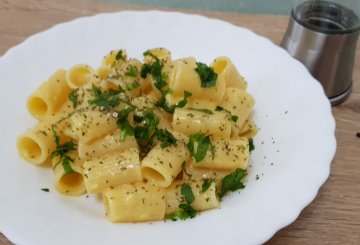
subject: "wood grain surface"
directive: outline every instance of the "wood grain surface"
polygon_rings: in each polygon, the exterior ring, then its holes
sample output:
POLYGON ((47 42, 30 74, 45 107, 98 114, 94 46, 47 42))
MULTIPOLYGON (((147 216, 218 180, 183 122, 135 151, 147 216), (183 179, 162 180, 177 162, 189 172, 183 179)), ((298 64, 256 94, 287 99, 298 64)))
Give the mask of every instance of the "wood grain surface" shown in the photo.
MULTIPOLYGON (((331 173, 330 177, 321 189, 313 202, 303 210, 296 221, 278 232, 266 244, 360 244, 360 138, 356 138, 356 133, 360 131, 360 44, 358 43, 354 76, 354 88, 351 97, 343 104, 333 108, 333 113, 336 119, 337 152, 331 166, 331 173)), ((49 1, 45 0, 0 0, 0 57, 9 49, 18 44, 31 35, 47 29, 55 24, 71 20, 81 16, 87 16, 102 12, 114 12, 124 10, 149 10, 149 7, 78 0, 49 1)), ((250 29, 257 33, 270 39, 275 43, 279 43, 285 31, 288 20, 288 16, 253 15, 237 13, 198 11, 176 9, 175 11, 199 14, 224 20, 250 29)), ((11 244, 0 232, 0 245, 11 244)), ((166 11, 175 9, 161 9, 166 11)))

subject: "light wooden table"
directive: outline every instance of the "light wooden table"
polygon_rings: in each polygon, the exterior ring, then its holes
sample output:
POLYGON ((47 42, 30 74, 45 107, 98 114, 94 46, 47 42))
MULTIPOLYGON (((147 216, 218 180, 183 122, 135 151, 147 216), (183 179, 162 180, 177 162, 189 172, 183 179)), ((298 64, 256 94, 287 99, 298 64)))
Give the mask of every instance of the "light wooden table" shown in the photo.
MULTIPOLYGON (((267 244, 360 244, 360 138, 356 138, 356 132, 360 132, 360 43, 358 43, 354 76, 354 88, 351 97, 343 104, 333 108, 333 113, 336 119, 336 136, 338 143, 337 153, 332 164, 330 178, 320 190, 315 200, 303 210, 298 219, 292 224, 276 233, 267 244)), ((0 55, 3 55, 6 50, 13 46, 18 44, 26 38, 33 34, 47 29, 55 24, 74 19, 81 16, 91 15, 102 12, 114 12, 124 10, 145 10, 149 8, 139 6, 96 2, 81 0, 48 1, 44 0, 0 0, 0 55)), ((284 16, 251 15, 247 14, 182 10, 183 12, 200 14, 214 18, 222 19, 231 23, 251 29, 257 33, 270 39, 275 43, 279 43, 287 25, 288 17, 284 16)), ((0 244, 11 244, 0 232, 0 244)))

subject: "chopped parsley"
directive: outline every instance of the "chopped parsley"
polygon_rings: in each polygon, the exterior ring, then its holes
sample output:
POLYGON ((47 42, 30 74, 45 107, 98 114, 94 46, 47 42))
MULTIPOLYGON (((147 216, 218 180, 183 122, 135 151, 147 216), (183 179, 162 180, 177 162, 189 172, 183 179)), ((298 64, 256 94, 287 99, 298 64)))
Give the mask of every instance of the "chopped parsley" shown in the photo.
POLYGON ((41 188, 41 190, 45 192, 49 192, 50 191, 49 188, 41 188))
POLYGON ((230 114, 231 116, 231 122, 232 120, 235 124, 237 122, 239 117, 235 115, 231 115, 231 112, 219 106, 217 106, 215 110, 216 111, 224 111, 230 114))
POLYGON ((156 133, 156 139, 161 142, 160 147, 163 148, 164 148, 171 145, 176 145, 176 139, 170 132, 165 129, 158 129, 156 133))
POLYGON ((188 98, 193 94, 187 91, 184 91, 184 98, 176 104, 171 106, 167 103, 166 99, 166 95, 172 92, 169 88, 169 90, 165 92, 165 93, 160 100, 156 102, 156 106, 161 108, 165 111, 171 114, 173 114, 176 108, 182 108, 186 106, 188 102, 188 98))
POLYGON ((181 194, 185 199, 186 203, 190 204, 194 202, 195 198, 195 197, 189 184, 185 183, 183 185, 182 183, 181 190, 181 194))
POLYGON ((77 91, 79 90, 75 89, 73 91, 68 94, 68 98, 72 103, 74 109, 76 109, 76 108, 78 104, 78 96, 77 91))
POLYGON ((167 219, 174 221, 178 220, 176 219, 185 220, 189 218, 193 218, 195 217, 197 212, 196 211, 191 205, 184 203, 183 203, 179 205, 179 210, 178 210, 174 213, 167 216, 167 219))
POLYGON ((196 62, 197 66, 195 69, 199 76, 201 81, 201 87, 207 88, 211 87, 215 87, 216 85, 217 76, 219 76, 214 72, 213 68, 209 67, 205 64, 200 62, 196 62))
POLYGON ((110 90, 104 92, 98 87, 96 87, 93 83, 92 85, 92 92, 94 96, 94 98, 89 100, 88 101, 90 105, 94 105, 108 109, 114 108, 120 104, 121 100, 118 95, 123 91, 119 85, 118 90, 114 90, 110 89, 110 90))
POLYGON ((134 66, 130 66, 129 65, 128 70, 125 74, 126 76, 133 77, 137 77, 138 71, 136 67, 134 66))
POLYGON ((231 115, 231 119, 235 124, 237 122, 239 117, 235 115, 231 115))
POLYGON ((72 168, 70 164, 71 162, 75 162, 74 161, 70 156, 66 155, 71 151, 77 150, 77 145, 71 140, 64 142, 66 143, 60 144, 60 138, 57 133, 54 127, 52 127, 53 135, 56 144, 56 148, 51 154, 51 158, 59 157, 59 161, 52 167, 55 168, 58 164, 62 164, 65 174, 75 172, 72 168))
POLYGON ((140 148, 140 155, 142 156, 146 156, 148 152, 152 149, 154 137, 157 130, 157 127, 159 123, 159 118, 150 110, 148 110, 140 115, 136 115, 136 117, 134 117, 134 121, 138 124, 135 128, 135 137, 140 148))
POLYGON ((124 109, 118 113, 117 126, 121 129, 120 140, 121 142, 125 141, 128 136, 132 136, 135 134, 134 127, 128 122, 128 118, 129 114, 135 109, 133 107, 129 107, 125 109, 124 109))
POLYGON ((213 179, 209 179, 207 178, 203 180, 203 182, 201 192, 203 193, 207 191, 209 189, 211 185, 214 180, 213 179))
POLYGON ((121 60, 126 61, 126 55, 125 55, 123 50, 119 50, 116 55, 115 57, 116 61, 117 61, 121 60))
POLYGON ((227 175, 223 178, 221 186, 221 190, 219 194, 220 198, 222 198, 226 193, 230 191, 234 191, 245 188, 245 186, 242 182, 242 181, 245 177, 247 174, 246 170, 245 170, 238 168, 233 172, 227 175))
POLYGON ((187 147, 190 153, 193 157, 197 163, 204 159, 205 158, 208 151, 209 150, 211 151, 213 159, 215 155, 215 148, 213 144, 211 142, 210 137, 205 135, 206 134, 198 133, 190 136, 187 145, 187 147))
POLYGON ((147 51, 142 54, 145 56, 150 56, 154 58, 155 62, 151 64, 143 64, 141 70, 141 77, 145 79, 149 73, 152 76, 155 81, 154 84, 157 89, 162 93, 164 93, 163 88, 168 85, 167 84, 166 79, 167 77, 165 73, 163 73, 163 69, 164 65, 160 60, 159 58, 154 55, 149 51, 147 51))
POLYGON ((179 209, 174 213, 167 216, 167 219, 171 219, 172 221, 176 221, 177 219, 184 220, 189 218, 193 218, 195 217, 197 212, 191 205, 191 203, 193 203, 195 199, 195 197, 193 193, 189 184, 185 183, 181 185, 181 194, 183 198, 184 198, 186 203, 180 203, 179 205, 179 209))
POLYGON ((255 150, 255 146, 252 138, 250 138, 249 141, 249 152, 253 152, 251 151, 255 150))

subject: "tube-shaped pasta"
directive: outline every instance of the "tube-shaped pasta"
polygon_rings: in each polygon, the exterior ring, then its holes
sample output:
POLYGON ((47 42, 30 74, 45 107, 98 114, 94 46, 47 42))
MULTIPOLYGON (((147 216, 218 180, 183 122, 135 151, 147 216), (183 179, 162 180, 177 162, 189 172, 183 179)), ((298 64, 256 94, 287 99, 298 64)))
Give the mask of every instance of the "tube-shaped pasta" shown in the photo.
POLYGON ((70 119, 72 127, 72 135, 76 135, 76 139, 85 143, 87 143, 93 140, 100 138, 109 133, 117 129, 116 118, 110 113, 105 113, 98 110, 86 110, 88 111, 79 112, 73 115, 70 119))
POLYGON ((228 57, 217 57, 213 62, 211 65, 216 73, 218 74, 218 78, 217 82, 220 82, 225 83, 227 88, 234 87, 234 88, 238 88, 244 90, 246 90, 247 86, 247 83, 245 79, 240 75, 238 71, 234 65, 228 57))
POLYGON ((66 81, 69 87, 75 89, 81 87, 91 81, 95 75, 95 71, 89 65, 83 64, 73 65, 67 72, 66 75, 66 81))
POLYGON ((126 62, 128 56, 126 50, 122 49, 118 50, 113 50, 108 53, 103 59, 102 61, 102 65, 108 65, 113 67, 119 64, 119 63, 124 64, 122 63, 126 62))
POLYGON ((212 141, 215 149, 215 153, 213 154, 209 151, 204 159, 198 163, 192 162, 193 167, 230 170, 238 168, 246 169, 248 165, 249 155, 249 144, 248 139, 244 138, 234 140, 228 140, 220 139, 212 141))
POLYGON ((135 222, 159 220, 164 219, 165 213, 165 189, 162 188, 150 183, 134 183, 132 184, 124 184, 107 190, 103 192, 103 201, 106 212, 106 217, 112 222, 135 222))
POLYGON ((179 181, 172 182, 174 183, 170 187, 166 189, 166 214, 172 214, 178 210, 181 203, 185 203, 184 197, 181 194, 181 188, 184 183, 189 185, 195 197, 194 201, 191 205, 194 209, 198 211, 202 211, 219 207, 219 202, 218 198, 216 194, 216 183, 212 182, 210 186, 206 191, 202 192, 202 185, 204 180, 200 179, 195 180, 179 181))
POLYGON ((82 166, 83 163, 78 156, 76 151, 66 153, 71 159, 73 161, 69 161, 69 166, 67 167, 64 166, 59 157, 56 157, 52 159, 53 170, 55 179, 55 187, 58 192, 64 195, 77 196, 85 193, 86 191, 84 180, 82 173, 83 173, 82 166), (70 166, 70 171, 69 169, 70 166))
POLYGON ((216 186, 219 191, 221 187, 221 185, 222 179, 227 175, 233 172, 233 170, 214 169, 200 168, 194 167, 193 164, 187 164, 184 170, 185 170, 183 174, 183 179, 187 181, 189 180, 204 179, 208 179, 216 182, 216 186))
POLYGON ((67 84, 65 78, 66 71, 63 69, 61 69, 56 71, 52 76, 39 87, 29 97, 27 101, 27 108, 31 115, 37 119, 42 120, 52 115, 58 111, 62 105, 67 99, 67 97, 71 90, 67 84))
POLYGON ((173 68, 169 76, 169 85, 173 92, 172 94, 175 96, 182 97, 185 90, 191 93, 193 97, 197 97, 201 95, 201 81, 199 75, 195 72, 196 64, 196 60, 191 57, 187 58, 181 59, 173 61, 173 68))
POLYGON ((180 172, 182 163, 186 161, 189 157, 189 153, 184 142, 178 141, 176 145, 170 146, 163 148, 159 145, 155 146, 142 161, 142 173, 143 177, 149 181, 154 183, 159 186, 164 187, 170 186, 172 182, 175 178, 180 172))
MULTIPOLYGON (((171 52, 168 50, 164 48, 154 48, 147 51, 148 52, 152 54, 152 55, 157 57, 162 63, 166 63, 171 61, 171 52)), ((154 59, 153 57, 149 55, 145 55, 144 58, 144 63, 153 63, 154 59)))
POLYGON ((248 138, 248 139, 253 137, 257 134, 259 130, 255 123, 252 119, 248 119, 244 124, 239 133, 239 136, 242 137, 248 138))
POLYGON ((209 87, 205 88, 201 87, 201 82, 200 77, 196 70, 197 66, 197 62, 193 57, 177 60, 173 62, 173 68, 169 75, 169 83, 175 97, 179 97, 183 96, 185 90, 192 94, 190 100, 206 100, 212 102, 216 104, 220 103, 224 95, 226 86, 225 81, 217 80, 214 87, 209 87))
POLYGON ((113 71, 111 67, 112 66, 106 65, 102 65, 97 68, 96 72, 98 75, 100 80, 104 80, 108 78, 108 77, 113 71))
POLYGON ((224 97, 223 101, 220 104, 221 107, 231 112, 232 115, 234 115, 238 116, 238 119, 236 123, 238 124, 239 128, 241 128, 248 117, 254 106, 255 102, 255 101, 252 95, 251 95, 245 91, 237 88, 227 88, 224 97))
POLYGON ((209 113, 198 110, 180 108, 176 108, 174 113, 173 126, 174 130, 189 135, 196 133, 202 133, 211 135, 215 137, 225 138, 226 139, 230 138, 231 130, 231 119, 230 114, 222 111, 214 111, 209 114, 209 113))
POLYGON ((137 143, 134 136, 128 136, 124 141, 120 141, 121 130, 116 130, 101 138, 89 143, 85 143, 81 140, 78 145, 79 158, 85 161, 93 158, 97 158, 108 154, 116 152, 120 152, 130 148, 137 147, 137 143))
MULTIPOLYGON (((55 141, 53 136, 52 127, 55 123, 62 119, 64 115, 61 114, 56 116, 51 117, 44 121, 39 122, 37 125, 26 132, 20 135, 17 140, 17 148, 19 155, 27 161, 36 165, 44 163, 55 149, 56 147, 55 141)), ((61 123, 63 124, 57 126, 57 130, 62 138, 61 132, 66 122, 61 123)))
POLYGON ((104 190, 109 187, 113 187, 121 184, 128 183, 142 182, 141 168, 140 167, 139 152, 137 148, 131 148, 121 152, 115 153, 111 155, 106 155, 100 158, 95 159, 87 161, 85 161, 83 166, 84 170, 84 178, 86 189, 89 194, 102 192, 104 190))

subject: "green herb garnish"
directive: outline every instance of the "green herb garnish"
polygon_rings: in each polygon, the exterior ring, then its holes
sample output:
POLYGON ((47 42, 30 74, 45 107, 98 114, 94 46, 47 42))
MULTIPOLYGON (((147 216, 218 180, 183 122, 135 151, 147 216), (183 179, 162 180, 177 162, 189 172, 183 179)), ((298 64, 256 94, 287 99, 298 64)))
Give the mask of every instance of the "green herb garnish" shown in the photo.
POLYGON ((68 94, 68 98, 72 103, 74 109, 76 109, 76 108, 78 104, 78 96, 77 91, 79 90, 75 89, 73 91, 68 94))
POLYGON ((214 72, 213 68, 209 67, 205 64, 204 63, 196 62, 197 66, 195 69, 199 76, 201 81, 201 87, 209 88, 210 87, 215 87, 216 85, 217 76, 219 76, 214 72))
POLYGON ((165 129, 158 129, 156 133, 156 139, 161 142, 160 147, 163 148, 164 148, 171 145, 176 145, 176 139, 170 132, 165 129))
POLYGON ((255 146, 252 138, 250 138, 249 141, 249 152, 253 152, 251 151, 255 150, 255 146))
POLYGON ((137 114, 134 120, 139 125, 135 127, 135 137, 140 148, 140 152, 141 156, 146 156, 147 154, 151 149, 153 145, 153 141, 159 122, 159 118, 150 110, 147 111, 142 114, 144 115, 138 115, 137 114))
POLYGON ((235 115, 231 115, 231 119, 235 124, 237 122, 239 117, 235 115))
POLYGON ((183 203, 179 204, 179 210, 178 210, 174 213, 167 216, 167 219, 171 219, 172 221, 176 221, 177 219, 184 220, 189 218, 193 218, 195 217, 197 212, 196 211, 191 205, 191 203, 193 203, 195 199, 195 197, 193 193, 189 184, 185 183, 181 185, 181 194, 184 199, 185 199, 186 203, 183 203))
POLYGON ((194 134, 189 137, 189 143, 188 141, 187 147, 190 153, 194 158, 196 162, 197 163, 204 159, 209 149, 211 150, 212 155, 213 159, 215 154, 215 149, 213 144, 211 143, 210 138, 211 137, 204 135, 206 134, 199 133, 195 134, 194 134))
POLYGON ((116 55, 115 58, 117 61, 121 60, 126 61, 126 55, 123 54, 123 50, 119 50, 116 55))
POLYGON ((203 180, 202 188, 201 192, 203 193, 207 191, 210 187, 213 181, 214 181, 213 179, 209 179, 207 178, 203 180))
POLYGON ((110 89, 110 90, 104 92, 99 89, 101 88, 96 87, 93 83, 92 86, 92 92, 95 98, 93 99, 88 100, 88 101, 90 105, 94 105, 105 108, 106 109, 110 109, 119 105, 121 101, 121 100, 118 95, 123 91, 120 86, 119 86, 118 90, 114 90, 110 89))
POLYGON ((133 136, 135 133, 134 128, 128 121, 128 116, 134 109, 133 107, 129 107, 119 112, 118 115, 117 124, 120 129, 121 129, 120 140, 121 142, 125 141, 128 136, 133 136))
POLYGON ((246 170, 240 169, 238 168, 233 172, 223 178, 221 188, 219 195, 221 199, 228 191, 234 191, 245 188, 245 185, 241 182, 245 177, 247 174, 246 170))
POLYGON ((134 66, 130 66, 129 65, 128 70, 125 74, 126 76, 133 77, 137 77, 138 72, 136 67, 134 66))
POLYGON ((231 115, 231 112, 219 106, 217 106, 215 110, 216 111, 224 111, 230 114, 231 116, 231 122, 232 120, 235 124, 237 122, 239 117, 235 115, 231 115))
POLYGON ((49 192, 50 191, 49 188, 41 188, 41 190, 45 192, 49 192))
POLYGON ((195 198, 195 197, 189 184, 185 183, 183 185, 182 183, 181 190, 181 194, 185 199, 186 203, 190 204, 194 202, 195 198))
POLYGON ((166 95, 172 92, 170 88, 168 91, 166 91, 160 100, 156 102, 156 106, 161 108, 165 111, 171 114, 173 114, 176 108, 182 108, 186 106, 188 102, 188 98, 193 94, 187 91, 184 91, 184 98, 175 105, 169 105, 166 100, 166 95))
POLYGON ((60 144, 60 139, 54 127, 52 127, 53 135, 56 144, 56 148, 51 154, 51 158, 59 157, 59 161, 52 167, 55 168, 58 164, 62 164, 65 174, 75 172, 72 168, 70 164, 71 162, 75 162, 74 161, 70 156, 66 155, 71 151, 77 150, 77 145, 71 140, 68 141, 62 144, 60 144))
POLYGON ((143 64, 141 70, 141 76, 142 78, 146 78, 148 74, 152 75, 152 76, 155 81, 154 86, 162 93, 164 93, 163 88, 167 85, 166 78, 166 74, 162 72, 164 65, 160 60, 160 59, 147 50, 143 55, 146 56, 150 56, 155 59, 155 62, 151 64, 143 64))
POLYGON ((193 218, 195 217, 197 212, 191 205, 184 203, 183 203, 179 205, 179 210, 178 210, 174 213, 167 216, 166 218, 172 220, 172 221, 176 221, 177 219, 184 220, 188 219, 189 218, 193 218))

